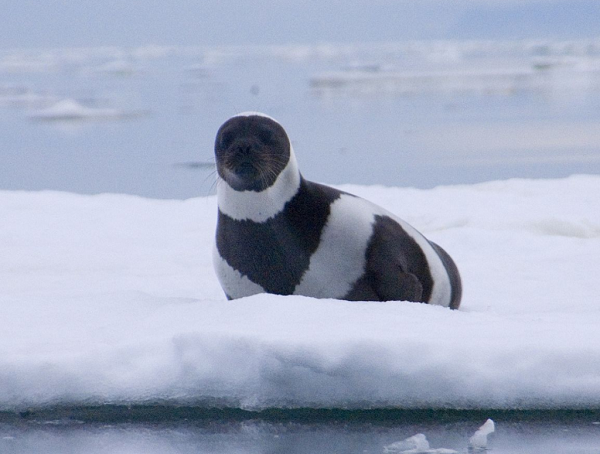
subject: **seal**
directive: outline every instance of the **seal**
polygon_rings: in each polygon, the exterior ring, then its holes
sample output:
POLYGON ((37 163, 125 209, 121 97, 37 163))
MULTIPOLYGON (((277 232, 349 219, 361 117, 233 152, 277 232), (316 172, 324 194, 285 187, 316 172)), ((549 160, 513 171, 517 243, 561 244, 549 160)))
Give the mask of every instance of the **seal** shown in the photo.
POLYGON ((257 112, 248 112, 231 117, 218 130, 215 142, 215 153, 218 177, 217 188, 218 216, 213 260, 216 274, 228 299, 234 299, 261 293, 366 301, 398 300, 429 303, 457 309, 460 304, 462 289, 460 274, 453 260, 440 246, 428 240, 409 224, 382 208, 364 199, 328 186, 306 180, 300 173, 291 143, 284 128, 271 117, 257 112))

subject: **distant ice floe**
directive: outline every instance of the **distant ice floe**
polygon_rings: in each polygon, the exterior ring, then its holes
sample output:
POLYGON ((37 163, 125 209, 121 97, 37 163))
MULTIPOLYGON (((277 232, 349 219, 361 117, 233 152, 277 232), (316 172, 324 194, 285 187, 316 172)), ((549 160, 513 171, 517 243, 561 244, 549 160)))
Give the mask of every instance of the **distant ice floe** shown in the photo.
MULTIPOLYGON (((419 433, 405 439, 386 446, 382 449, 384 454, 456 454, 460 452, 453 449, 443 448, 431 448, 429 442, 424 434, 419 433)), ((495 424, 493 420, 489 419, 469 438, 468 451, 472 453, 486 451, 488 448, 488 436, 495 431, 495 424)))
POLYGON ((363 48, 345 49, 345 57, 351 60, 350 64, 343 62, 342 50, 338 48, 338 56, 342 61, 336 70, 327 70, 316 74, 308 80, 311 88, 317 95, 343 94, 358 95, 382 93, 405 94, 429 92, 495 94, 510 95, 518 91, 600 90, 600 45, 597 41, 581 42, 470 42, 439 41, 431 43, 419 42, 399 44, 395 47, 377 47, 367 53, 363 48))
POLYGON ((544 90, 560 88, 564 85, 600 89, 600 38, 576 41, 453 41, 336 44, 241 46, 182 46, 100 47, 22 51, 17 49, 0 52, 0 72, 20 73, 43 72, 78 69, 86 73, 122 76, 135 74, 151 60, 165 60, 173 57, 189 60, 184 65, 186 72, 204 77, 206 66, 210 69, 236 60, 277 60, 297 64, 317 61, 322 67, 310 81, 311 87, 319 92, 338 92, 367 93, 382 91, 408 93, 423 91, 471 91, 511 93, 517 90, 540 89, 544 90), (202 61, 204 65, 194 65, 192 61, 202 61))
POLYGON ((456 454, 459 452, 452 449, 440 448, 434 449, 430 448, 429 442, 424 434, 419 433, 404 440, 385 446, 383 450, 384 454, 456 454))
POLYGON ((130 76, 139 72, 142 70, 134 63, 124 59, 116 59, 88 68, 84 68, 83 72, 87 74, 100 74, 116 76, 130 76))
POLYGON ((490 67, 480 67, 467 63, 458 67, 445 68, 441 65, 428 69, 380 69, 372 64, 363 68, 324 72, 313 76, 309 82, 312 89, 319 94, 338 93, 363 94, 376 93, 388 93, 405 94, 431 92, 499 94, 509 95, 517 92, 530 91, 600 90, 600 59, 585 58, 574 61, 570 59, 537 59, 517 65, 511 66, 509 62, 497 61, 490 67))
POLYGON ((29 116, 32 120, 47 121, 65 121, 88 120, 112 120, 136 117, 146 114, 140 111, 126 111, 110 108, 104 108, 88 107, 72 99, 64 99, 57 102, 53 105, 49 107, 32 112, 29 116))
POLYGON ((509 93, 530 88, 534 85, 535 71, 529 68, 500 68, 496 69, 471 69, 423 71, 395 71, 359 70, 332 72, 325 73, 314 77, 310 80, 311 88, 318 90, 343 90, 362 93, 377 92, 392 92, 404 94, 433 91, 458 92, 482 92, 509 93))

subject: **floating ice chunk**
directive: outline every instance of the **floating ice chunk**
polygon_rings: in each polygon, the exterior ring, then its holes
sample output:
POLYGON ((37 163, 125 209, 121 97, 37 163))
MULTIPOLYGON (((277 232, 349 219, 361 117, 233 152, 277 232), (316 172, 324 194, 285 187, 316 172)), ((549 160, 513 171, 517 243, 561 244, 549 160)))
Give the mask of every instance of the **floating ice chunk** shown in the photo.
POLYGON ((424 434, 420 433, 403 440, 393 443, 384 447, 384 453, 404 453, 409 451, 412 452, 422 452, 426 451, 430 449, 429 443, 424 434))
POLYGON ((429 443, 424 434, 419 433, 404 440, 385 446, 383 450, 385 454, 393 454, 397 453, 402 454, 455 454, 457 451, 450 449, 443 448, 431 449, 429 443))
POLYGON ((487 436, 495 431, 495 425, 493 420, 489 419, 473 434, 469 441, 469 449, 474 451, 487 450, 487 436))
POLYGON ((63 99, 49 107, 35 112, 31 114, 31 117, 36 119, 49 120, 62 119, 62 120, 87 118, 96 117, 109 117, 117 115, 118 111, 111 109, 90 108, 83 105, 72 99, 63 99))
POLYGON ((44 120, 48 121, 55 120, 60 120, 64 121, 71 120, 100 119, 116 119, 130 117, 140 115, 140 112, 127 112, 116 109, 108 108, 101 108, 87 107, 72 99, 64 99, 59 101, 50 107, 33 112, 29 117, 36 120, 44 120))

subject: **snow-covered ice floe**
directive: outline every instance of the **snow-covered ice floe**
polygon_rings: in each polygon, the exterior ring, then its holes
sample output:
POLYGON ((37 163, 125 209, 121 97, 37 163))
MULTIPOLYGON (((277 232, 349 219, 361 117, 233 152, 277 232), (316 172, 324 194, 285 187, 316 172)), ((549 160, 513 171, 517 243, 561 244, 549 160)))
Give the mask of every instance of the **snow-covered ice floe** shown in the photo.
POLYGON ((466 296, 459 311, 406 302, 352 302, 266 295, 226 302, 211 268, 211 250, 216 217, 216 199, 212 197, 183 200, 155 200, 116 194, 83 195, 55 192, 0 191, 0 305, 3 323, 0 332, 0 409, 17 409, 55 405, 163 403, 230 406, 248 409, 312 407, 319 408, 376 408, 535 409, 600 408, 600 176, 576 176, 558 180, 513 180, 421 190, 404 188, 343 186, 347 190, 369 198, 401 216, 451 253, 462 271, 466 296))

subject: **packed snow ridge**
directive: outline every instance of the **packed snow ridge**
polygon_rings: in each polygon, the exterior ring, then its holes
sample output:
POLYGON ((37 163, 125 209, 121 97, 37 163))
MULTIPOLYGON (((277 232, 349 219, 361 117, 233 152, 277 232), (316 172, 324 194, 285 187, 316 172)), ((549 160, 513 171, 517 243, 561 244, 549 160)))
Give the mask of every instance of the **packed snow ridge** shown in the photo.
POLYGON ((0 409, 7 410, 55 405, 160 403, 231 406, 248 409, 312 407, 319 408, 460 408, 479 409, 600 408, 600 278, 600 176, 576 176, 558 180, 512 180, 426 190, 351 186, 342 187, 384 206, 418 228, 455 258, 464 278, 465 296, 460 311, 406 302, 357 302, 263 295, 227 302, 212 271, 211 253, 216 217, 215 197, 164 201, 110 193, 94 196, 55 192, 0 192, 0 293, 3 327, 0 331, 0 409))

